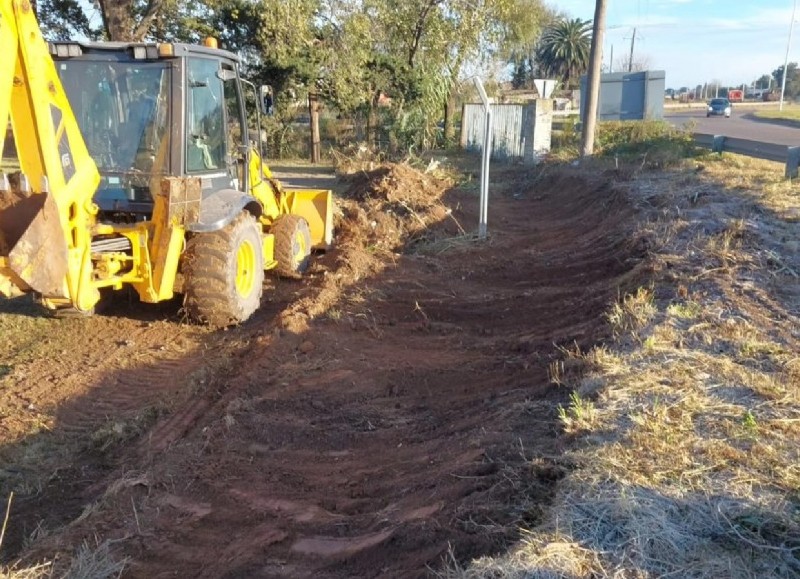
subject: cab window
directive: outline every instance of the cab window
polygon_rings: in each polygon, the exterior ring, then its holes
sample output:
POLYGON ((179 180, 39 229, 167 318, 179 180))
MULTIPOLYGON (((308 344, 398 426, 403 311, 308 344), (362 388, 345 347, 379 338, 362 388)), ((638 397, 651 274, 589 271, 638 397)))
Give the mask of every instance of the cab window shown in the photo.
POLYGON ((187 147, 186 156, 186 164, 187 172, 204 172, 226 170, 225 160, 226 148, 225 105, 222 82, 218 76, 219 61, 210 59, 190 58, 188 62, 187 87, 188 103, 187 101, 186 138, 187 147))

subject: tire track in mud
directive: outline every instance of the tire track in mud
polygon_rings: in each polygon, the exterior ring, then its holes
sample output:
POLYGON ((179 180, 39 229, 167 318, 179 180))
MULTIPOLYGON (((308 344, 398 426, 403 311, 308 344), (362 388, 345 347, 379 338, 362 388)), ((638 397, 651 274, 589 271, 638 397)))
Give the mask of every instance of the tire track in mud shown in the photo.
MULTIPOLYGON (((537 185, 537 197, 496 199, 491 214, 496 225, 490 243, 446 252, 399 256, 381 276, 346 287, 326 317, 311 322, 308 332, 261 331, 279 320, 273 308, 257 315, 235 362, 204 392, 180 405, 121 459, 116 478, 128 470, 147 473, 145 482, 107 497, 97 510, 60 539, 75 544, 88 535, 120 540, 115 549, 131 558, 130 577, 159 577, 179 570, 184 577, 268 576, 319 577, 423 576, 441 563, 451 546, 459 560, 497 551, 515 538, 518 526, 535 524, 553 492, 561 470, 548 459, 562 451, 554 410, 567 394, 547 382, 547 364, 557 356, 553 344, 589 347, 605 333, 603 313, 639 264, 643 249, 628 240, 633 213, 620 194, 575 177, 537 185)), ((462 224, 478 212, 473 197, 460 195, 462 224)))
MULTIPOLYGON (((143 409, 155 403, 168 401, 183 380, 197 365, 202 356, 191 351, 199 346, 194 338, 182 339, 178 345, 175 339, 186 332, 177 324, 163 323, 132 328, 126 323, 120 324, 118 320, 97 320, 90 338, 84 343, 75 345, 74 352, 84 352, 84 357, 79 364, 66 364, 57 372, 41 378, 62 393, 68 392, 76 394, 60 404, 55 412, 55 427, 61 431, 78 435, 90 432, 103 422, 130 418, 143 409)), ((36 374, 27 377, 36 379, 36 374)))
MULTIPOLYGON (((29 336, 47 354, 18 364, 0 392, 0 399, 5 417, 0 422, 0 496, 15 491, 14 523, 10 527, 4 545, 4 556, 14 555, 28 535, 57 527, 75 519, 93 498, 95 492, 87 482, 97 483, 113 461, 113 454, 118 446, 147 428, 159 413, 166 411, 181 398, 185 378, 195 371, 202 356, 192 353, 208 332, 202 328, 185 326, 172 321, 140 321, 113 314, 77 319, 45 319, 44 334, 29 336)), ((122 316, 143 314, 152 319, 158 312, 147 312, 152 306, 139 304, 114 310, 122 316)))

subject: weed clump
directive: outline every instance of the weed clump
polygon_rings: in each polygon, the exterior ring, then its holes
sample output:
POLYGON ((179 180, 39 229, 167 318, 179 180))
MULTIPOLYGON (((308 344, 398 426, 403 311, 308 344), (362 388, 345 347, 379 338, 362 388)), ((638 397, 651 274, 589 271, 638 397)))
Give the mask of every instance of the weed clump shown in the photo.
POLYGON ((642 164, 650 168, 662 168, 675 166, 681 163, 688 157, 696 156, 696 149, 690 132, 673 126, 665 121, 607 121, 599 124, 597 139, 601 154, 612 157, 641 160, 642 164))

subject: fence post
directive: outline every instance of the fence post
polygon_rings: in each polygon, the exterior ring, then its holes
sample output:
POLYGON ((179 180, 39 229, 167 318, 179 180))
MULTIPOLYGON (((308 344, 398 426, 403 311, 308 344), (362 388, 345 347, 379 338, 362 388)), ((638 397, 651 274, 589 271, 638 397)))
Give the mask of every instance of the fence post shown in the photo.
POLYGON ((785 174, 786 179, 793 179, 798 177, 798 165, 800 165, 800 146, 791 147, 787 147, 787 156, 785 174))

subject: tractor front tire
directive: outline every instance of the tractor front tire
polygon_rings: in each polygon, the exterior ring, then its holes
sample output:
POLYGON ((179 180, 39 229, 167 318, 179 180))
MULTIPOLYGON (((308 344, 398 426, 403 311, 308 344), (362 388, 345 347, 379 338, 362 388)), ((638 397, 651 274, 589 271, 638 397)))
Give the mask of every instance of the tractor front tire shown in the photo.
POLYGON ((276 272, 283 277, 298 278, 308 269, 311 251, 311 236, 308 222, 304 218, 297 215, 286 214, 280 217, 272 224, 271 231, 274 235, 275 259, 277 261, 276 272))
POLYGON ((184 308, 191 318, 215 327, 224 327, 240 323, 248 319, 259 307, 263 288, 264 272, 263 246, 260 225, 251 213, 243 212, 222 230, 194 235, 187 243, 182 270, 184 274, 184 308))

